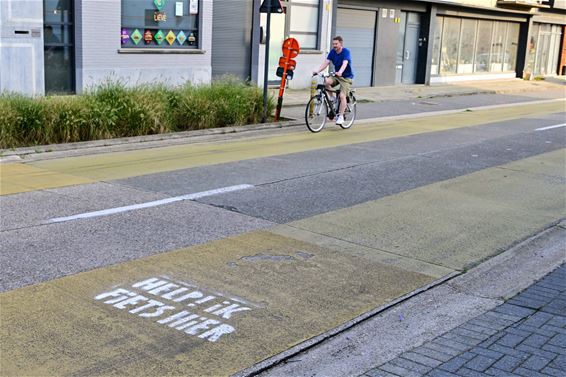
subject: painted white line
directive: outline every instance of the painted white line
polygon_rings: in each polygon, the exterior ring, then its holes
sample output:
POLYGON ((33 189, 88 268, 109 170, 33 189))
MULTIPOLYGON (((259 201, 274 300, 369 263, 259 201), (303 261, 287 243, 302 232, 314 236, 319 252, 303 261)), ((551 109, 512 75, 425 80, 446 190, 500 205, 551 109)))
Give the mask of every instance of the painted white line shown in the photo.
POLYGON ((47 223, 58 223, 81 219, 91 218, 105 216, 125 212, 158 206, 186 200, 193 200, 205 197, 210 196, 253 188, 253 185, 243 184, 196 193, 149 202, 103 210, 84 213, 66 217, 54 218, 47 221, 47 223))
POLYGON ((556 128, 565 127, 566 125, 566 123, 562 123, 564 124, 561 124, 550 126, 539 128, 534 131, 542 131, 556 128))

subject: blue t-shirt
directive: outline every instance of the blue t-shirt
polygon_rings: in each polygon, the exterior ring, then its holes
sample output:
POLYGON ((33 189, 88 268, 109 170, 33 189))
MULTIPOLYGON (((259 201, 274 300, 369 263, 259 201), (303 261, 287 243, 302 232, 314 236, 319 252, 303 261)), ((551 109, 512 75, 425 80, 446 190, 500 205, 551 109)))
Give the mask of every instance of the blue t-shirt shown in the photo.
POLYGON ((352 79, 354 78, 354 72, 352 66, 352 61, 350 52, 348 48, 343 48, 341 53, 339 55, 333 48, 327 56, 327 60, 330 60, 333 64, 337 72, 340 70, 343 63, 346 59, 348 61, 348 65, 344 71, 342 77, 352 79))

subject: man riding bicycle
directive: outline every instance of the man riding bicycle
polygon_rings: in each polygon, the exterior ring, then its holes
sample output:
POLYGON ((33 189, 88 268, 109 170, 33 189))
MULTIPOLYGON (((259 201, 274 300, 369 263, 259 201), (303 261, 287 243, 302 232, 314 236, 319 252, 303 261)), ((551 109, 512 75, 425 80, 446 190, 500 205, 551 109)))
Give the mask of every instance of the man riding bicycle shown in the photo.
POLYGON ((314 75, 326 69, 331 62, 337 70, 335 73, 335 77, 328 77, 325 83, 328 90, 339 84, 341 85, 340 99, 339 114, 336 120, 336 125, 342 125, 344 122, 344 114, 347 104, 346 100, 351 88, 354 75, 350 50, 343 47, 343 39, 341 36, 337 36, 332 39, 333 47, 326 59, 322 64, 317 71, 313 71, 314 75))

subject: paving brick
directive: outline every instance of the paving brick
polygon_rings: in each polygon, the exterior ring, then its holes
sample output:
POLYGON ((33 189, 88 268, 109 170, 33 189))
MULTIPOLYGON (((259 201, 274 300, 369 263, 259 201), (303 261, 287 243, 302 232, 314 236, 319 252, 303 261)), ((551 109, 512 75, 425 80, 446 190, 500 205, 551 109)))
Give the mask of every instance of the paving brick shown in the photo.
POLYGON ((546 305, 541 309, 542 311, 556 315, 561 315, 566 312, 566 303, 565 301, 561 299, 557 299, 546 305))
POLYGON ((482 342, 485 339, 479 339, 473 338, 460 334, 451 331, 441 336, 442 338, 454 340, 463 344, 465 344, 469 346, 475 346, 482 342))
POLYGON ((541 356, 545 358, 552 359, 557 356, 555 353, 550 352, 535 348, 527 345, 522 344, 518 346, 517 345, 516 350, 522 351, 536 355, 541 356))
POLYGON ((449 360, 455 356, 456 355, 446 353, 442 351, 435 350, 430 348, 429 347, 430 344, 428 344, 424 346, 421 346, 412 350, 412 352, 416 352, 417 353, 431 358, 443 362, 445 362, 449 360))
POLYGON ((562 370, 566 370, 566 356, 562 355, 558 355, 550 365, 550 367, 562 370))
POLYGON ((528 331, 522 330, 517 327, 510 327, 505 330, 506 333, 514 334, 525 338, 529 337, 532 333, 528 331))
POLYGON ((550 339, 549 344, 560 347, 562 347, 566 348, 566 335, 562 334, 559 334, 550 339))
POLYGON ((445 345, 452 348, 462 351, 466 351, 473 347, 472 346, 455 341, 451 339, 449 339, 442 337, 440 337, 434 340, 438 344, 445 345))
POLYGON ((535 285, 534 285, 525 290, 525 293, 532 295, 539 296, 547 298, 552 298, 556 297, 559 292, 560 291, 545 289, 547 288, 539 287, 535 285))
POLYGON ((495 358, 487 357, 482 355, 478 355, 472 359, 465 364, 465 367, 475 371, 482 372, 484 371, 493 365, 497 360, 497 358, 495 358))
POLYGON ((540 328, 546 331, 552 331, 557 333, 566 334, 566 329, 559 327, 554 326, 547 324, 544 325, 540 328))
POLYGON ((425 345, 426 347, 439 352, 445 353, 453 357, 456 356, 461 353, 461 350, 456 349, 445 345, 446 344, 440 344, 435 342, 437 341, 433 341, 425 345))
POLYGON ((426 374, 426 373, 432 369, 431 367, 423 365, 407 359, 401 357, 390 361, 390 363, 398 366, 405 369, 420 373, 422 375, 426 374))
POLYGON ((491 335, 489 334, 488 334, 468 329, 465 328, 461 326, 460 326, 450 331, 455 334, 464 336, 482 341, 486 339, 491 335))
POLYGON ((537 355, 533 355, 528 359, 521 364, 522 369, 523 368, 539 371, 544 368, 549 364, 550 364, 553 359, 545 358, 537 355))
POLYGON ((509 326, 509 322, 502 323, 493 321, 489 318, 485 316, 482 315, 473 319, 466 323, 471 324, 477 326, 481 326, 486 328, 491 329, 498 331, 502 330, 509 326))
POLYGON ((503 346, 498 344, 495 344, 491 346, 490 345, 489 349, 511 356, 526 360, 530 355, 529 353, 518 350, 508 347, 503 346))
POLYGON ((505 314, 509 316, 521 319, 531 315, 535 312, 534 310, 514 305, 506 303, 495 308, 493 312, 505 314))
POLYGON ((490 347, 491 345, 495 343, 504 336, 506 335, 506 333, 502 331, 501 331, 487 339, 478 345, 479 346, 486 348, 490 347))
POLYGON ((561 370, 552 368, 550 367, 546 367, 540 372, 545 374, 556 377, 564 377, 565 373, 564 374, 564 369, 561 370))
POLYGON ((440 369, 451 372, 455 372, 461 368, 465 363, 469 361, 469 359, 461 356, 458 356, 439 366, 440 369))
POLYGON ((416 377, 422 375, 417 372, 401 367, 397 365, 391 364, 391 362, 388 362, 380 367, 381 370, 403 377, 416 377))
POLYGON ((515 369, 513 373, 523 377, 548 377, 543 374, 539 373, 539 372, 524 368, 520 367, 516 369, 515 369))
POLYGON ((385 371, 378 368, 376 368, 366 372, 362 377, 400 377, 400 375, 390 373, 385 371))
POLYGON ((431 358, 418 353, 412 352, 406 352, 401 355, 401 357, 429 367, 434 368, 443 363, 442 362, 442 361, 431 358))
MULTIPOLYGON (((566 317, 562 316, 551 316, 553 317, 549 319, 547 323, 552 326, 558 327, 561 328, 566 328, 566 317)), ((539 312, 539 313, 543 314, 550 315, 550 314, 539 312)))
POLYGON ((526 325, 527 324, 521 324, 516 327, 517 329, 531 333, 533 333, 541 335, 546 337, 551 338, 557 334, 556 332, 551 331, 540 328, 535 327, 526 325))
POLYGON ((438 369, 435 369, 431 371, 425 376, 434 377, 457 377, 457 375, 449 372, 438 369))
POLYGON ((497 341, 497 344, 499 344, 504 346, 513 348, 520 344, 525 338, 525 336, 521 336, 513 334, 507 334, 497 341))
POLYGON ((538 348, 540 348, 544 345, 551 340, 551 338, 537 334, 533 334, 529 336, 521 343, 523 344, 538 348))
POLYGON ((501 357, 505 355, 501 353, 496 351, 481 347, 473 347, 469 352, 473 353, 487 357, 497 359, 501 358, 501 357))
POLYGON ((501 370, 507 372, 511 372, 521 364, 524 360, 524 359, 519 358, 507 355, 505 355, 505 356, 498 360, 493 366, 493 367, 501 370))
POLYGON ((480 326, 472 324, 468 322, 464 324, 459 327, 461 328, 490 336, 494 335, 499 331, 497 330, 480 326))
POLYGON ((536 327, 540 327, 553 318, 552 314, 541 312, 536 312, 531 316, 526 319, 523 323, 524 325, 536 327))
MULTIPOLYGON (((493 311, 485 313, 485 316, 493 321, 498 321, 502 323, 506 323, 509 325, 511 325, 525 317, 522 317, 516 316, 508 314, 504 312, 505 308, 501 309, 504 311, 497 311, 496 313, 497 308, 496 307, 493 311)), ((531 309, 526 309, 529 310, 531 309)))
POLYGON ((461 369, 456 372, 456 373, 458 376, 467 377, 485 377, 485 375, 483 373, 473 370, 466 368, 461 368, 461 369))
POLYGON ((559 347, 549 344, 545 344, 547 345, 542 346, 542 350, 555 353, 561 355, 566 355, 566 348, 559 347))
POLYGON ((490 368, 484 372, 484 374, 492 376, 501 377, 518 377, 518 375, 498 369, 494 367, 492 367, 490 368))

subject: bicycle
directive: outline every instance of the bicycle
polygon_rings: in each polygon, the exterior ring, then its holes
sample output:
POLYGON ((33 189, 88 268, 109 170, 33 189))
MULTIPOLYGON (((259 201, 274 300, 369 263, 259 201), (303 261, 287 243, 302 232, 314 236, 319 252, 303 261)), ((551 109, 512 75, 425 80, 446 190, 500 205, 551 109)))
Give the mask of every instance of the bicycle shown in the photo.
MULTIPOLYGON (((327 90, 325 84, 326 77, 334 77, 336 74, 327 74, 323 73, 318 75, 316 93, 309 101, 306 107, 305 115, 305 119, 307 127, 311 132, 316 133, 322 130, 326 123, 327 119, 332 120, 339 114, 340 100, 340 88, 333 90, 327 90), (327 92, 335 93, 336 101, 331 101, 327 92)), ((353 124, 356 118, 356 99, 354 95, 356 89, 352 89, 346 98, 347 104, 344 114, 344 123, 339 125, 342 129, 349 129, 353 124)))

